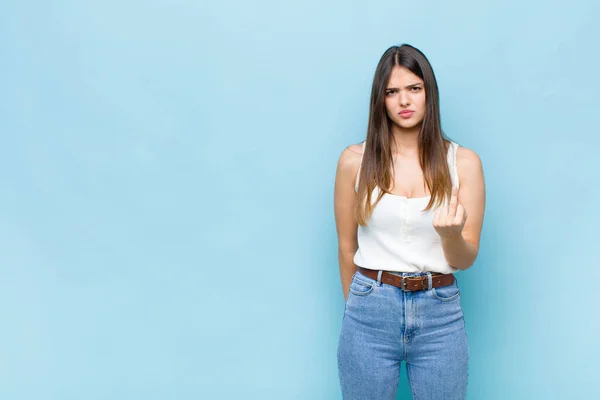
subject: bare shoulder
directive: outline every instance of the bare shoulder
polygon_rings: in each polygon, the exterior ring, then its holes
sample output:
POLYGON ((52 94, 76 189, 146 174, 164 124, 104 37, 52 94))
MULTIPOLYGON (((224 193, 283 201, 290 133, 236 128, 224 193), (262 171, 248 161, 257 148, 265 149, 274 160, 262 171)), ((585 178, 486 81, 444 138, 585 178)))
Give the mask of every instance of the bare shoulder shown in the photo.
POLYGON ((357 171, 360 165, 362 156, 362 143, 358 144, 353 144, 346 147, 342 152, 339 158, 338 163, 338 171, 346 175, 353 176, 357 171))
POLYGON ((457 150, 456 157, 457 171, 459 176, 463 178, 471 179, 475 176, 483 174, 482 162, 478 154, 473 150, 465 147, 459 146, 457 150))

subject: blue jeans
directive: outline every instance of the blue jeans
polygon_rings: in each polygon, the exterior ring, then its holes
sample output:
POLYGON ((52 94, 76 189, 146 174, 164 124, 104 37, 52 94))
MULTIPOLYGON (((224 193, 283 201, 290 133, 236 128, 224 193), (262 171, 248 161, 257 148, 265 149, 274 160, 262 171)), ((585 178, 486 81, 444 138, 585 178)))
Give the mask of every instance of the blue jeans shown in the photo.
MULTIPOLYGON (((461 400, 466 398, 468 374, 468 344, 463 313, 460 303, 460 293, 456 279, 452 285, 411 292, 381 282, 381 273, 376 280, 357 272, 352 277, 343 317, 337 352, 339 380, 344 400, 395 400, 402 361, 406 362, 407 374, 414 400, 461 400)), ((430 274, 426 272, 406 273, 395 272, 400 276, 421 276, 430 274)))

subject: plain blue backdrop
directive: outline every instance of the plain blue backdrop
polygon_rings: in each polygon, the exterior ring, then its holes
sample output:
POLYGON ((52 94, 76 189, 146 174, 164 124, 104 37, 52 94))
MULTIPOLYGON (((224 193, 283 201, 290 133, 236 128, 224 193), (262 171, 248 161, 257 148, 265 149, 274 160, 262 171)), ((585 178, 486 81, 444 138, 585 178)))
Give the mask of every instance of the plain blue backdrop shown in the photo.
MULTIPOLYGON (((356 2, 196 1, 4 1, 0 3, 0 396, 1 400, 126 399, 340 399, 335 353, 343 310, 333 210, 333 185, 337 160, 344 148, 365 138, 371 82, 378 59, 390 45, 408 43, 420 48, 432 63, 440 88, 443 129, 450 138, 477 152, 482 159, 487 187, 487 204, 479 256, 473 268, 458 273, 470 347, 469 399, 586 399, 598 394, 600 254, 597 236, 599 220, 598 49, 600 6, 595 1, 397 1, 356 2)), ((403 365, 398 399, 411 398, 403 365)))

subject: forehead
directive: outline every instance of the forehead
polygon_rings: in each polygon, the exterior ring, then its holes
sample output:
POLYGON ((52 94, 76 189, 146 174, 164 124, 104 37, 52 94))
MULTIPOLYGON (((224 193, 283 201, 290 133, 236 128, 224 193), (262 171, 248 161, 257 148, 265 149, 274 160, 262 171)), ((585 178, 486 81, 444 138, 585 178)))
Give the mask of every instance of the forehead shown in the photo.
POLYGON ((388 82, 388 86, 398 87, 402 87, 418 83, 423 83, 423 80, 416 75, 405 68, 396 65, 393 69, 388 82))

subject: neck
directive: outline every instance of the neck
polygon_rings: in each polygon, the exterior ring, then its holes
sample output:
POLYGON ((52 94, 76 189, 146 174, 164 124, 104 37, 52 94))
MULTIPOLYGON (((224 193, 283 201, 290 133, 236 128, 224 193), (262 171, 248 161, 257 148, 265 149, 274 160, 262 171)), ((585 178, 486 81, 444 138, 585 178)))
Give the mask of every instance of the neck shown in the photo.
POLYGON ((418 137, 420 126, 408 129, 404 129, 394 126, 393 129, 393 133, 395 142, 395 146, 391 149, 393 154, 406 155, 412 156, 413 155, 418 154, 418 137))

